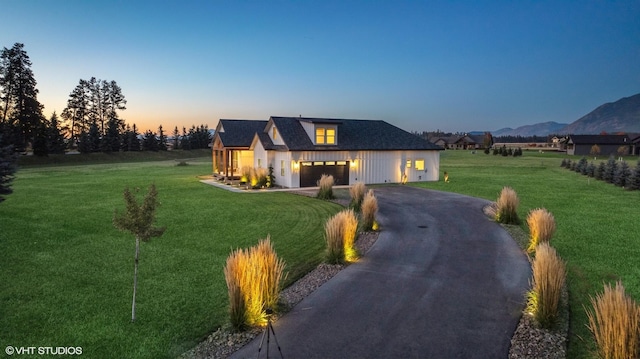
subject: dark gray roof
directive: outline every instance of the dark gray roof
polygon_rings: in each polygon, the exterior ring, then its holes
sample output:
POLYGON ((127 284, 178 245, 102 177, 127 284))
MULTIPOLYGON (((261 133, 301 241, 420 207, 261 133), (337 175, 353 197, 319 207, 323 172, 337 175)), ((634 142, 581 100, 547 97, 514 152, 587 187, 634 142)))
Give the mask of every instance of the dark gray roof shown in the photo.
POLYGON ((575 144, 583 144, 591 145, 595 144, 610 145, 618 145, 630 144, 630 141, 627 135, 570 135, 567 142, 575 144))
POLYGON ((225 132, 217 132, 224 147, 249 147, 251 144, 256 133, 261 133, 267 124, 267 121, 247 120, 219 119, 219 120, 225 132))
POLYGON ((442 150, 442 148, 418 136, 403 130, 384 121, 376 120, 333 119, 319 118, 282 117, 271 116, 270 120, 275 124, 288 150, 293 151, 361 150, 442 150), (302 126, 301 122, 307 122, 333 124, 337 124, 337 145, 314 145, 302 126))

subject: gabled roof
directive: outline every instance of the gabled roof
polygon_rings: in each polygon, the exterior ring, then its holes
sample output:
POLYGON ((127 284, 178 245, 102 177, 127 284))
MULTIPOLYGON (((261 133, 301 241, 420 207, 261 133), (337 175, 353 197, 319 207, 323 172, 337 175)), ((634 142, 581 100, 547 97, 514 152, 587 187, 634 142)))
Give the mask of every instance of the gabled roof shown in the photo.
POLYGON ((630 141, 627 135, 570 135, 568 138, 567 143, 587 145, 592 145, 596 144, 603 145, 619 145, 630 144, 630 141))
POLYGON ((251 144, 255 134, 263 131, 268 121, 258 120, 244 120, 220 119, 219 121, 218 128, 222 127, 223 131, 216 131, 216 134, 220 139, 224 147, 244 147, 248 148, 251 144))
POLYGON ((442 148, 418 136, 403 130, 384 121, 376 120, 335 119, 319 118, 284 117, 271 116, 270 120, 276 127, 288 151, 366 150, 442 150, 442 148), (314 145, 300 122, 309 122, 317 124, 337 124, 337 145, 314 145))

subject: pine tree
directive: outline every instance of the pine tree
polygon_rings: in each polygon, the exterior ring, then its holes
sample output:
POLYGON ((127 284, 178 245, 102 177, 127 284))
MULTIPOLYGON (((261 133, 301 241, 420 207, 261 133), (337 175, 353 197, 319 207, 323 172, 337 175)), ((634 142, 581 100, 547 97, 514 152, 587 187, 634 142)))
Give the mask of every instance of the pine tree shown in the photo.
POLYGON ((185 127, 184 126, 182 131, 183 133, 180 144, 181 149, 186 150, 191 150, 191 142, 188 134, 185 127))
POLYGON ((602 176, 603 180, 609 183, 613 183, 615 174, 617 170, 617 164, 613 155, 611 155, 607 161, 605 165, 605 169, 602 176))
POLYGON ((97 123, 93 122, 89 128, 88 136, 88 140, 89 142, 88 144, 90 153, 91 152, 99 152, 100 150, 101 136, 99 128, 97 123))
POLYGON ((58 118, 56 113, 54 112, 48 122, 47 135, 47 146, 49 154, 64 154, 66 146, 64 134, 62 132, 58 118))
POLYGON ((595 175, 596 166, 595 165, 593 162, 590 162, 588 166, 587 165, 586 175, 590 177, 594 177, 595 175))
POLYGON ((158 149, 161 151, 167 151, 167 138, 165 134, 164 133, 162 125, 159 126, 158 139, 158 149))
POLYGON ((143 137, 142 144, 142 149, 145 151, 152 151, 156 152, 159 151, 159 144, 155 134, 150 130, 147 130, 144 135, 143 137))
POLYGON ((594 174, 594 178, 598 180, 603 180, 603 177, 606 169, 606 165, 604 162, 600 162, 598 166, 596 168, 594 174))
POLYGON ((126 207, 125 213, 119 214, 117 210, 114 211, 113 223, 116 228, 122 231, 127 231, 134 235, 135 239, 134 276, 134 281, 132 305, 132 322, 136 320, 135 312, 137 285, 137 280, 140 246, 140 241, 146 242, 150 241, 152 237, 160 237, 165 231, 165 227, 154 227, 155 215, 156 209, 159 204, 157 197, 156 185, 152 184, 142 204, 138 204, 134 194, 126 187, 124 191, 124 196, 126 207))
POLYGON ((633 170, 629 179, 628 188, 628 189, 633 190, 640 190, 640 162, 639 160, 636 166, 633 170))
POLYGON ((179 131, 177 125, 174 129, 173 134, 173 149, 175 150, 179 149, 180 139, 179 131))
POLYGON ((626 161, 622 161, 618 167, 615 173, 614 178, 614 184, 617 186, 621 187, 625 187, 627 184, 631 175, 631 171, 626 161))
POLYGON ((0 103, 2 107, 2 123, 9 123, 16 127, 19 131, 13 142, 17 150, 24 151, 29 144, 33 142, 35 134, 45 120, 42 111, 43 107, 37 99, 38 91, 36 87, 37 83, 31 68, 32 64, 22 44, 16 42, 11 49, 4 48, 0 56, 0 103))
POLYGON ((33 132, 33 140, 32 147, 34 156, 42 156, 40 157, 48 156, 49 152, 48 153, 47 138, 47 128, 46 124, 42 123, 35 128, 33 132))
MULTIPOLYGON (((14 175, 17 169, 17 154, 15 153, 13 145, 4 140, 2 132, 0 130, 0 203, 5 200, 5 196, 12 193, 11 184, 14 178, 14 175)), ((0 129, 4 130, 4 125, 0 123, 0 129)))
POLYGON ((120 126, 116 118, 112 118, 108 120, 106 133, 104 135, 101 140, 101 148, 102 152, 118 152, 121 146, 121 141, 120 126))
POLYGON ((136 124, 134 123, 131 131, 127 140, 128 147, 129 151, 140 151, 141 149, 141 144, 140 142, 138 130, 136 124))

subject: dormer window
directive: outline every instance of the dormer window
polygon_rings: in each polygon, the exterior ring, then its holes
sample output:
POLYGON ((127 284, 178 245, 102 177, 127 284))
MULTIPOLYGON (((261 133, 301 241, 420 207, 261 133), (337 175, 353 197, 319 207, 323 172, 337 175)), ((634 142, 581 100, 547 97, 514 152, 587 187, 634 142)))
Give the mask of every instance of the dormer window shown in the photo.
POLYGON ((316 144, 321 145, 332 145, 336 143, 336 132, 335 128, 320 127, 316 127, 316 144))
POLYGON ((277 138, 277 130, 275 126, 273 126, 272 129, 272 136, 273 140, 276 140, 277 138))

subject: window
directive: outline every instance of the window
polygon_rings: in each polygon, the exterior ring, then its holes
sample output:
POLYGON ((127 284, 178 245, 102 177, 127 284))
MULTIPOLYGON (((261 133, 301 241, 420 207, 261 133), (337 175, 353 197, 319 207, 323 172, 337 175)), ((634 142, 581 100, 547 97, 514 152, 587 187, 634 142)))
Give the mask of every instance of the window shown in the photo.
POLYGON ((277 130, 275 126, 273 126, 272 133, 273 140, 276 140, 277 138, 277 130))
POLYGON ((335 144, 336 142, 336 132, 335 128, 329 128, 317 127, 316 130, 316 144, 335 144))
POLYGON ((415 169, 418 170, 423 170, 425 169, 424 164, 424 159, 419 159, 415 160, 415 169))
POLYGON ((261 168, 261 160, 259 157, 257 160, 257 167, 260 168, 261 168))
POLYGON ((406 162, 406 168, 411 168, 412 166, 412 161, 409 159, 407 159, 406 162))
MULTIPOLYGON (((281 176, 285 176, 285 161, 283 160, 281 160, 281 176)), ((275 126, 274 129, 275 131, 275 126)))
POLYGON ((323 128, 316 128, 316 144, 324 144, 325 142, 325 129, 323 128))

